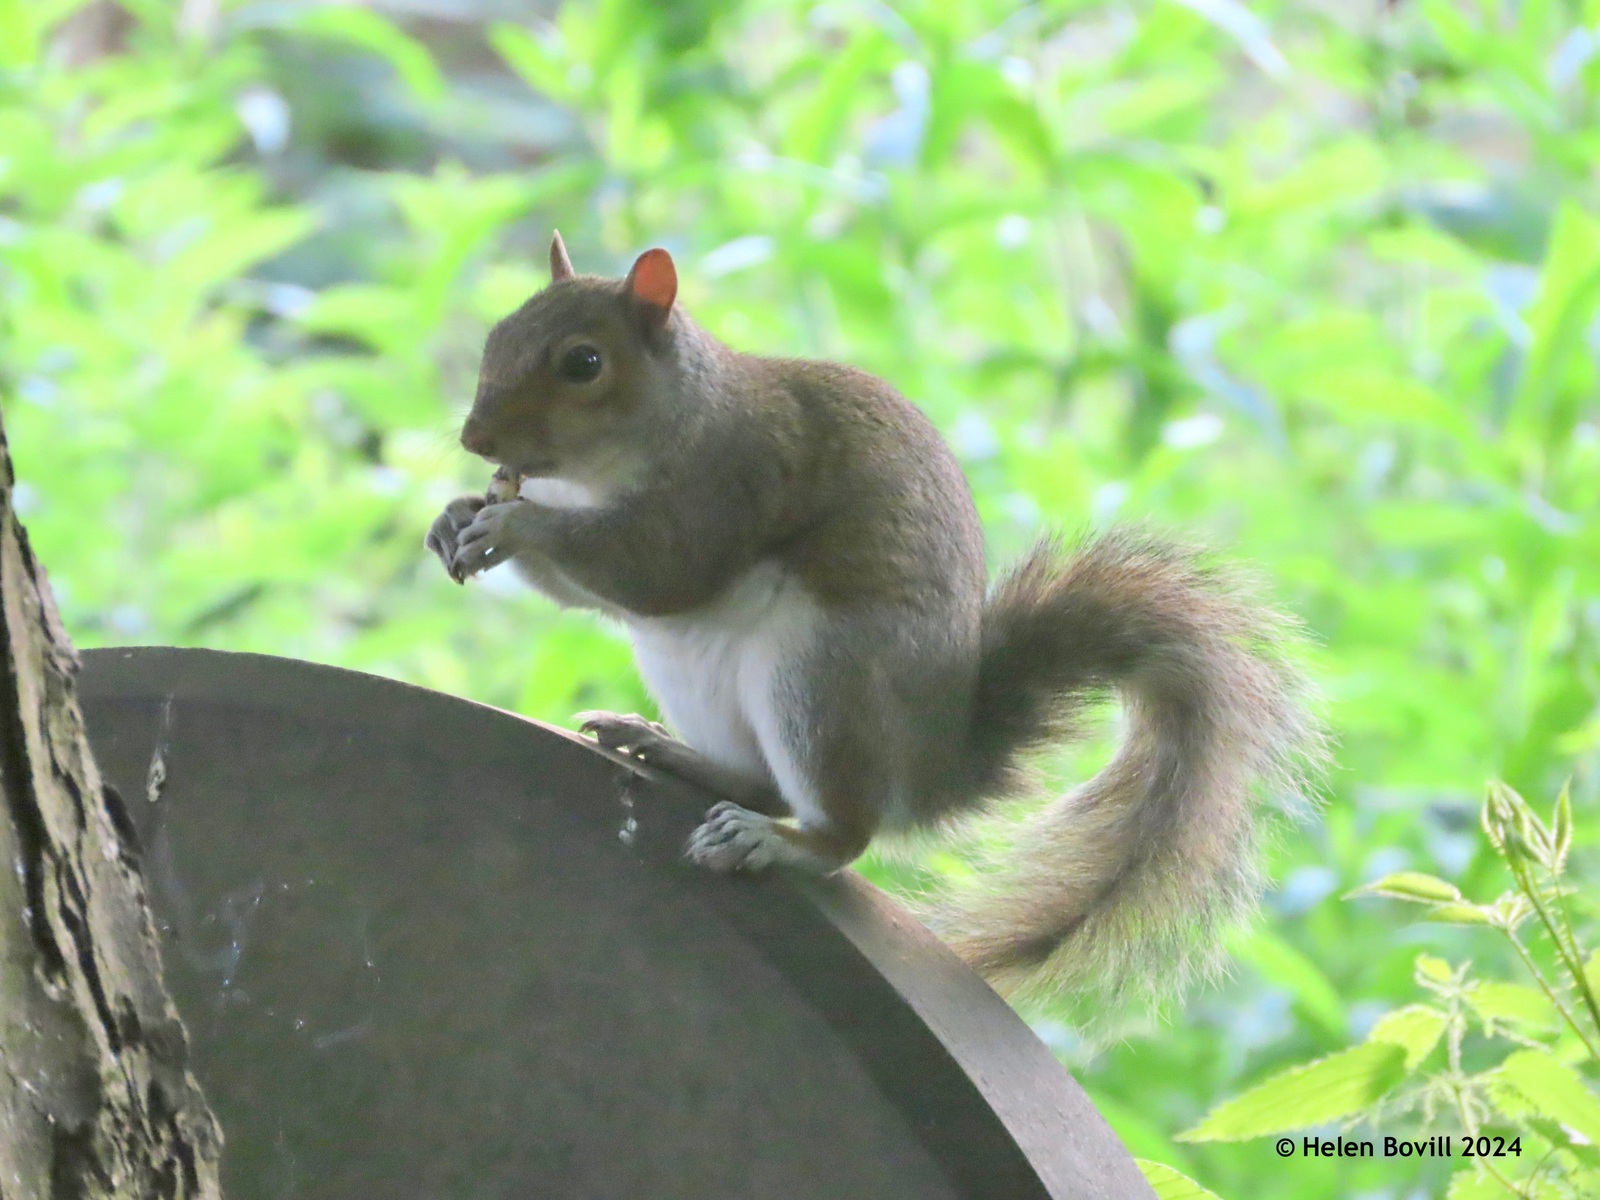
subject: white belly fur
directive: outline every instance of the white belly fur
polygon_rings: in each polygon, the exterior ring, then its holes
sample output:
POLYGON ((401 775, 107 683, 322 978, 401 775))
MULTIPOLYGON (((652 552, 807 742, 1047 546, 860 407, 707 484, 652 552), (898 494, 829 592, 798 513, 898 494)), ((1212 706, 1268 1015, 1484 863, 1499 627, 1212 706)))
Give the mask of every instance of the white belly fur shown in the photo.
POLYGON ((661 618, 628 618, 639 672, 677 735, 693 748, 725 766, 748 773, 754 779, 771 779, 802 821, 818 813, 817 797, 798 765, 793 748, 782 739, 778 718, 781 694, 794 678, 792 666, 810 645, 817 632, 821 613, 812 598, 776 564, 766 563, 754 568, 715 602, 693 613, 661 618))

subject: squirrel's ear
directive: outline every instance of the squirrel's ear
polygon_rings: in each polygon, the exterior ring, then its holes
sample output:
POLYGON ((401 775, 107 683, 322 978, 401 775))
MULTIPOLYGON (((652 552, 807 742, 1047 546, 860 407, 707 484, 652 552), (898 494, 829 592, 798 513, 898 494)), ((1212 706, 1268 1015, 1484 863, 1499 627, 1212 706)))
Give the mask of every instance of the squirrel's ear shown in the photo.
POLYGON ((549 253, 551 283, 561 282, 573 278, 575 274, 559 231, 554 231, 549 253))
POLYGON ((671 311, 676 296, 677 280, 675 268, 670 254, 665 249, 655 248, 646 251, 637 259, 629 273, 626 283, 629 293, 643 305, 652 323, 658 325, 664 324, 671 311))

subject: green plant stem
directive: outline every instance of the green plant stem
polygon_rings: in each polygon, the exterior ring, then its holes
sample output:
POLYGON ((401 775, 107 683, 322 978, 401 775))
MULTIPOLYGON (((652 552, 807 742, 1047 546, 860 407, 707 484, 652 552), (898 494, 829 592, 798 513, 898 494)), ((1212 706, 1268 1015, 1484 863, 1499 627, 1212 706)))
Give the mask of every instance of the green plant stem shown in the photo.
POLYGON ((1590 1040, 1573 1015, 1559 998, 1552 986, 1537 966, 1531 955, 1510 929, 1504 929, 1507 937, 1547 997, 1560 1015, 1590 1053, 1600 1062, 1600 1052, 1590 1040))
POLYGON ((1497 1169, 1489 1163, 1487 1159, 1479 1157, 1477 1161, 1490 1176, 1511 1194, 1525 1200, 1529 1200, 1529 1194, 1521 1188, 1515 1185, 1497 1169))
MULTIPOLYGON (((1475 1136, 1474 1132, 1476 1124, 1471 1118, 1461 1085, 1459 1071, 1451 1079, 1449 1084, 1458 1114, 1469 1135, 1475 1136)), ((1526 1200, 1530 1200, 1528 1193, 1516 1186, 1485 1159, 1478 1157, 1477 1162, 1498 1183, 1511 1194, 1526 1200)))
MULTIPOLYGON (((1540 891, 1534 883, 1525 863, 1517 862, 1513 864, 1513 872, 1550 937, 1584 1001, 1597 1032, 1600 1032, 1600 1011, 1588 989, 1581 962, 1574 957, 1540 896, 1540 891)), ((1596 1054, 1594 1047, 1580 1031, 1579 1035, 1599 1061, 1600 1054, 1596 1054)), ((1568 1022, 1577 1030, 1575 1018, 1568 1014, 1568 1022)))
POLYGON ((1573 929, 1564 891, 1558 888, 1556 894, 1563 926, 1572 949, 1572 955, 1579 965, 1578 969, 1574 972, 1574 984, 1596 1024, 1597 1030, 1600 1030, 1600 1003, 1590 986, 1587 974, 1581 967, 1585 959, 1584 949, 1573 929))
POLYGON ((1552 1146, 1539 1161, 1529 1174, 1528 1179, 1531 1186, 1537 1180, 1539 1176, 1548 1170, 1548 1164, 1556 1155, 1556 1149, 1552 1146))

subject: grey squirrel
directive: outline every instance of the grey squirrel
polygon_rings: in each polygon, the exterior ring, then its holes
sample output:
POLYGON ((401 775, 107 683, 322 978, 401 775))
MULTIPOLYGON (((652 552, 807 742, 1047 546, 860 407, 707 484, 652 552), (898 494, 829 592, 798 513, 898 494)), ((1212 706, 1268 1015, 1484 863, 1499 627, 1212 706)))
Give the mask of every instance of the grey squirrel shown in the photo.
POLYGON ((1085 705, 1115 688, 1126 711, 1126 737, 1114 760, 1085 785, 1048 805, 1016 830, 1014 857, 936 915, 944 940, 998 985, 1113 986, 1178 976, 1209 961, 1218 925, 1250 909, 1260 892, 1254 849, 1263 790, 1292 790, 1320 742, 1300 676, 1281 650, 1293 623, 1239 597, 1227 578, 1186 552, 1139 534, 1115 531, 1069 547, 1048 538, 986 593, 983 535, 969 487, 952 452, 925 416, 884 381, 842 365, 740 354, 714 339, 677 304, 677 272, 666 250, 647 250, 623 280, 575 275, 558 233, 550 246, 551 283, 490 331, 462 446, 499 466, 497 494, 453 500, 426 539, 457 582, 506 560, 556 603, 598 610, 627 626, 641 673, 672 731, 633 715, 578 714, 600 743, 697 782, 722 797, 687 841, 688 858, 717 872, 788 866, 826 874, 851 863, 879 832, 938 825, 1026 788, 1031 755, 1071 735, 1085 705))

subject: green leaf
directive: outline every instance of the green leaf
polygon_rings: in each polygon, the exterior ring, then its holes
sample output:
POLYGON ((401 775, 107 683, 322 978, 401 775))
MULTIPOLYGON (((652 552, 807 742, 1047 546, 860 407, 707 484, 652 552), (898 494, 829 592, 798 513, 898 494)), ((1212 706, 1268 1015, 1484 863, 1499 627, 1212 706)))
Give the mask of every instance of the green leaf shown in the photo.
POLYGON ((1241 214, 1254 221, 1280 217, 1287 210, 1314 211, 1367 196, 1381 185, 1385 171, 1383 156, 1377 146, 1368 140, 1352 137, 1329 145, 1300 159, 1290 170, 1269 181, 1250 181, 1243 189, 1237 205, 1241 214))
POLYGON ((1495 918, 1491 911, 1479 906, 1464 903, 1440 905, 1430 910, 1425 919, 1432 922, 1440 923, 1470 925, 1488 925, 1495 924, 1495 918))
POLYGON ((1513 1200, 1515 1194, 1508 1191, 1502 1182, 1486 1172, 1473 1168, 1459 1172, 1452 1177, 1446 1195, 1446 1200, 1513 1200))
POLYGON ((1428 1005, 1411 1005, 1387 1014, 1376 1023, 1366 1039, 1368 1043, 1376 1042, 1401 1046, 1405 1051, 1405 1067, 1412 1071, 1436 1046, 1450 1019, 1446 1013, 1428 1005))
POLYGON ((1422 872, 1400 872, 1388 875, 1353 891, 1349 896, 1376 895, 1416 902, 1433 903, 1460 901, 1462 897, 1458 889, 1447 882, 1422 872))
POLYGON ((831 162, 841 150, 841 136, 855 110, 860 95, 870 76, 887 68, 893 44, 880 32, 869 28, 857 31, 846 46, 829 58, 805 93, 805 97, 786 124, 785 147, 792 157, 805 162, 831 162))
POLYGON ((1221 1200, 1216 1195, 1170 1166, 1149 1160, 1136 1158, 1135 1162, 1144 1175, 1159 1200, 1221 1200))
POLYGON ((1247 57, 1262 71, 1275 79, 1287 79, 1292 73, 1289 64, 1272 41, 1267 23, 1238 0, 1178 0, 1183 4, 1213 24, 1236 41, 1247 57))
MULTIPOLYGON (((556 100, 570 100, 578 93, 573 85, 574 76, 562 53, 558 35, 553 28, 547 28, 541 37, 520 26, 506 22, 497 22, 489 27, 488 40, 509 66, 535 90, 556 100)), ((581 71, 575 78, 583 79, 581 71)))
POLYGON ((398 353, 407 348, 415 349, 418 342, 429 333, 419 320, 415 296, 408 290, 391 286, 368 284, 343 284, 324 288, 298 320, 305 329, 321 333, 340 334, 363 342, 375 349, 398 353))
POLYGON ((1498 1025, 1513 1024, 1537 1028, 1555 1028, 1560 1022, 1559 1016, 1546 996, 1537 989, 1516 984, 1494 981, 1484 981, 1473 984, 1465 993, 1467 1004, 1487 1023, 1498 1025))
POLYGON ((302 9, 297 14, 294 24, 301 31, 348 42, 385 59, 415 95, 421 100, 434 101, 445 95, 447 86, 428 49, 419 41, 411 37, 391 21, 371 9, 353 6, 328 5, 302 9))
POLYGON ((1489 908, 1494 924, 1508 930, 1514 930, 1534 913, 1532 902, 1524 895, 1516 891, 1506 891, 1489 908))
POLYGON ((1569 362, 1585 354, 1586 331, 1600 300, 1600 221, 1569 201, 1562 202, 1550 234, 1538 295, 1527 317, 1531 340, 1516 399, 1521 420, 1541 423, 1546 436, 1565 437, 1569 432, 1570 413, 1557 394, 1569 362))
POLYGON ((1495 1072, 1498 1081, 1513 1088, 1532 1109, 1576 1131, 1592 1143, 1600 1142, 1600 1101, 1578 1073, 1545 1050, 1524 1050, 1510 1055, 1495 1072))
POLYGON ((1403 1081, 1406 1073, 1407 1049, 1389 1042, 1370 1042, 1282 1072, 1212 1110, 1201 1123, 1177 1137, 1182 1141, 1240 1141, 1272 1133, 1288 1132, 1361 1113, 1403 1081))
POLYGON ((1566 859, 1572 843, 1574 826, 1570 794, 1570 779, 1562 785, 1551 821, 1552 835, 1553 870, 1558 874, 1564 869, 1566 859))
POLYGON ((306 212, 285 209, 265 211, 251 215, 231 215, 174 255, 167 267, 182 284, 201 290, 238 275, 248 268, 270 258, 305 238, 312 230, 312 220, 306 212))
POLYGON ((1455 972, 1448 962, 1435 956, 1420 953, 1414 961, 1414 978, 1419 984, 1432 990, 1437 990, 1439 985, 1449 984, 1455 976, 1455 972))
POLYGON ((30 17, 24 0, 0 0, 0 67, 15 67, 32 61, 38 54, 38 36, 40 25, 30 17))
POLYGON ((1547 833, 1522 796, 1500 780, 1490 780, 1481 817, 1483 827, 1492 845, 1508 863, 1514 866, 1520 862, 1548 860, 1550 847, 1547 833))
POLYGON ((88 0, 0 0, 0 67, 19 66, 33 62, 38 54, 41 41, 49 29, 73 10, 84 6, 88 0))
POLYGON ((1126 86, 1109 95, 1096 114, 1098 122, 1109 136, 1116 138, 1134 138, 1152 133, 1162 124, 1213 102, 1216 88, 1214 79, 1204 71, 1129 80, 1126 86))

